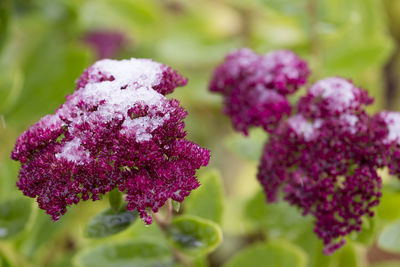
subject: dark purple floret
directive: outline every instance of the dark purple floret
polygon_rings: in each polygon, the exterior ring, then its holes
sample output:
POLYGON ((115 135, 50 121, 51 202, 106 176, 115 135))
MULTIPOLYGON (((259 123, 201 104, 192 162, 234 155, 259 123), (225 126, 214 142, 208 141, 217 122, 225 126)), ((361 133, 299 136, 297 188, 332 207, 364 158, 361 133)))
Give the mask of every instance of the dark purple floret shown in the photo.
POLYGON ((224 102, 225 102, 224 113, 231 117, 235 129, 242 132, 247 135, 249 127, 261 127, 270 132, 274 130, 281 119, 290 114, 291 108, 289 103, 286 98, 287 94, 294 93, 300 86, 304 85, 309 74, 309 70, 306 62, 297 57, 293 52, 284 50, 274 51, 264 55, 258 55, 249 49, 241 49, 228 55, 225 60, 215 71, 209 87, 211 91, 220 93, 225 97, 224 102))
POLYGON ((187 83, 187 79, 184 78, 174 70, 169 67, 164 65, 162 68, 162 77, 161 82, 157 85, 152 88, 157 91, 162 95, 166 95, 173 92, 173 90, 177 87, 185 86, 187 83))
POLYGON ((360 232, 362 224, 362 216, 374 216, 373 207, 378 206, 381 195, 381 179, 376 172, 377 168, 388 166, 392 174, 399 174, 400 152, 399 140, 400 118, 399 113, 383 112, 371 117, 365 112, 364 107, 372 102, 366 91, 354 86, 351 82, 341 78, 328 78, 317 82, 307 92, 306 96, 300 99, 297 113, 281 123, 271 135, 265 146, 258 173, 258 179, 264 188, 268 202, 278 201, 282 189, 283 198, 291 204, 298 207, 304 215, 311 214, 315 219, 315 233, 323 240, 325 247, 324 252, 328 255, 345 244, 344 236, 354 231, 360 232))
POLYGON ((231 104, 224 106, 224 113, 230 116, 235 127, 235 129, 247 135, 250 126, 262 127, 268 132, 273 131, 284 116, 290 115, 291 107, 286 97, 272 90, 266 90, 262 88, 248 90, 245 88, 242 90, 239 88, 226 96, 225 101, 231 104))
POLYGON ((127 206, 129 210, 136 209, 147 224, 151 222, 150 211, 156 212, 170 198, 180 202, 199 185, 195 175, 197 169, 208 164, 210 155, 209 151, 185 139, 184 120, 187 114, 177 100, 167 100, 162 93, 172 92, 175 86, 185 85, 186 80, 172 69, 150 60, 131 59, 122 61, 106 60, 99 61, 85 71, 78 81, 78 88, 53 115, 47 115, 21 135, 18 139, 11 157, 22 163, 17 186, 24 194, 33 198, 37 197, 39 207, 43 209, 56 221, 67 211, 67 206, 77 203, 81 200, 99 200, 101 196, 115 188, 126 194, 127 206))

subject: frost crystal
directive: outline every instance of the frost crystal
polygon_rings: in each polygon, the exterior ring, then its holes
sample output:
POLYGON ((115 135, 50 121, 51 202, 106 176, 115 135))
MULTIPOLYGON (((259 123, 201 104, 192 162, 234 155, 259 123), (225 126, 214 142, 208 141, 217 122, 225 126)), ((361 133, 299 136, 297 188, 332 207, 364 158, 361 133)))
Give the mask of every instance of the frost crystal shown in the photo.
POLYGON ((168 100, 164 95, 173 91, 175 87, 185 85, 187 81, 175 71, 164 65, 145 59, 119 60, 100 60, 86 70, 77 82, 77 89, 53 115, 47 115, 21 135, 18 139, 11 157, 22 164, 17 185, 27 196, 36 197, 40 207, 56 220, 65 213, 67 206, 88 199, 97 200, 102 195, 116 188, 127 194, 128 210, 136 209, 148 224, 152 221, 148 210, 157 211, 169 197, 180 202, 199 185, 195 175, 196 170, 208 164, 209 151, 185 139, 184 124, 183 120, 187 114, 176 100, 168 100))

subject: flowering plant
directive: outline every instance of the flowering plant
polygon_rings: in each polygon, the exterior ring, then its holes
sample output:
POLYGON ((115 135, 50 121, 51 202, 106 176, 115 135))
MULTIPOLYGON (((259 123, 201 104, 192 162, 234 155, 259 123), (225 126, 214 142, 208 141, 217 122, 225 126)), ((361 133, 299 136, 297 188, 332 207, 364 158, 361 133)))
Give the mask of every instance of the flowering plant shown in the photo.
POLYGON ((209 151, 185 139, 184 124, 183 120, 187 114, 177 100, 168 100, 165 95, 172 92, 175 87, 185 85, 187 81, 175 71, 168 67, 150 60, 132 59, 122 61, 102 60, 85 70, 77 82, 77 87, 74 93, 66 97, 66 101, 54 114, 45 116, 21 135, 18 139, 11 157, 22 164, 17 185, 28 197, 36 197, 40 207, 46 211, 56 222, 67 210, 67 206, 87 199, 98 200, 104 194, 116 189, 126 194, 127 210, 137 210, 146 223, 152 223, 150 211, 156 212, 169 198, 181 202, 191 191, 200 185, 195 176, 196 169, 207 165, 210 157, 209 151))
POLYGON ((231 117, 234 128, 247 134, 247 127, 261 126, 271 135, 266 143, 259 167, 257 177, 264 189, 268 203, 279 200, 279 189, 283 190, 283 198, 292 205, 298 207, 304 215, 311 214, 315 219, 315 232, 325 245, 324 252, 330 254, 346 243, 343 237, 354 231, 361 231, 363 216, 373 217, 373 207, 378 206, 381 195, 382 180, 376 170, 387 166, 391 174, 399 175, 400 113, 384 111, 371 116, 365 110, 365 106, 372 104, 373 100, 366 91, 354 85, 351 81, 337 77, 325 78, 312 85, 292 109, 284 94, 294 93, 300 85, 304 85, 309 72, 307 64, 290 51, 275 51, 259 56, 247 49, 242 49, 228 55, 223 63, 215 71, 209 90, 225 95, 225 113, 231 117))

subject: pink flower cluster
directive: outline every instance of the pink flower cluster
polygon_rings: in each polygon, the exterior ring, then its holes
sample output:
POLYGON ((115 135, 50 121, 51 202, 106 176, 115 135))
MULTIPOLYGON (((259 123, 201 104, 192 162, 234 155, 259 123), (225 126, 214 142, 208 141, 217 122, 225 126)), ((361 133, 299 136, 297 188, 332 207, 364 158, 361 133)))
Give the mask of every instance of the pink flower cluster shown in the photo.
POLYGON ((293 93, 302 85, 304 85, 309 74, 309 70, 306 62, 297 57, 293 52, 284 50, 276 51, 271 52, 265 55, 258 55, 249 49, 242 49, 228 55, 223 63, 216 69, 210 84, 210 91, 222 94, 225 100, 224 113, 231 117, 235 129, 247 135, 250 127, 263 127, 266 131, 270 132, 274 130, 282 118, 290 114, 291 108, 286 96, 293 93))
POLYGON ((126 194, 127 210, 136 209, 147 224, 151 222, 150 210, 156 212, 169 197, 180 202, 194 189, 200 186, 194 174, 197 169, 208 164, 210 155, 209 151, 186 139, 183 120, 187 114, 177 100, 165 98, 165 94, 172 92, 175 87, 185 85, 187 81, 175 71, 164 65, 145 59, 119 60, 100 60, 86 70, 77 82, 77 89, 73 94, 66 97, 66 101, 54 114, 45 116, 20 136, 10 157, 22 163, 17 186, 26 195, 37 199, 40 208, 44 209, 56 222, 67 210, 67 206, 77 203, 81 200, 97 200, 104 194, 116 188, 126 194))
MULTIPOLYGON (((315 219, 315 232, 325 245, 324 252, 330 254, 345 244, 344 236, 354 231, 361 231, 363 216, 374 216, 373 208, 380 203, 382 181, 376 170, 383 167, 388 167, 391 174, 400 175, 400 113, 383 111, 373 116, 366 113, 365 106, 372 104, 373 100, 366 91, 354 85, 351 81, 337 77, 321 79, 308 89, 305 95, 300 98, 294 110, 288 118, 277 121, 277 126, 271 130, 258 169, 258 180, 264 188, 268 202, 278 201, 282 193, 284 199, 301 210, 304 215, 311 214, 315 219)), ((243 55, 240 60, 233 62, 232 55, 217 69, 216 74, 222 75, 222 78, 213 78, 211 89, 215 91, 226 92, 241 86, 242 81, 247 80, 246 75, 253 76, 253 65, 244 63, 253 62, 254 56, 246 49, 247 61, 242 50, 236 53, 243 55), (240 73, 240 79, 226 79, 226 73, 240 73)), ((236 116, 246 116, 249 107, 260 105, 259 101, 276 103, 274 98, 266 99, 258 98, 256 102, 244 105, 236 116)), ((225 94, 227 104, 232 105, 229 94, 225 94)), ((252 84, 253 87, 244 90, 253 91, 259 84, 252 84)), ((248 92, 241 95, 247 101, 251 101, 247 96, 248 92)), ((305 77, 297 85, 305 84, 305 77)), ((277 93, 283 87, 276 86, 277 93)), ((269 108, 271 113, 275 112, 275 108, 269 108)), ((274 65, 265 61, 263 65, 274 65)), ((276 116, 282 117, 279 111, 276 116)), ((291 66, 290 60, 285 62, 291 66)), ((267 80, 275 80, 273 76, 267 80)))

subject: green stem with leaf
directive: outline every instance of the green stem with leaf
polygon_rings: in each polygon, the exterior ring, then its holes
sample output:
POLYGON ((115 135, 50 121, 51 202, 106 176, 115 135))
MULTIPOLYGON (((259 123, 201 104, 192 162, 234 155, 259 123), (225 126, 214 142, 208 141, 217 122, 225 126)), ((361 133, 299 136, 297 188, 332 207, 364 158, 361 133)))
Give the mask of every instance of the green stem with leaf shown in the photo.
MULTIPOLYGON (((167 235, 167 232, 169 227, 171 223, 173 208, 171 199, 168 199, 166 203, 166 212, 164 216, 163 216, 159 213, 153 213, 153 217, 155 222, 157 223, 164 234, 167 235)), ((186 256, 175 248, 171 246, 170 247, 170 248, 176 260, 181 263, 184 267, 191 267, 192 265, 191 263, 186 256)))

